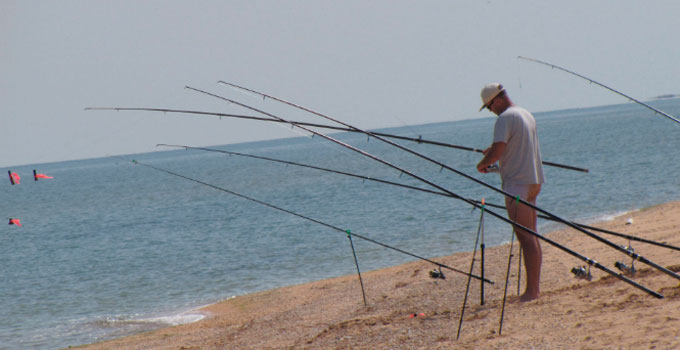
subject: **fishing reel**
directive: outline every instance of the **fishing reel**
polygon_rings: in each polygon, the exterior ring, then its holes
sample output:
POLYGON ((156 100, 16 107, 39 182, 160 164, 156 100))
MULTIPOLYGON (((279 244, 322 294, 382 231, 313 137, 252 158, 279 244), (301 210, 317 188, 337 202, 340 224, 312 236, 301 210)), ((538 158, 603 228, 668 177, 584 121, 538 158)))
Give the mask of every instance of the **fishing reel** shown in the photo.
POLYGON ((434 279, 446 279, 446 278, 442 271, 440 266, 439 269, 436 269, 429 272, 429 276, 434 279))
POLYGON ((497 164, 493 164, 488 166, 487 165, 486 171, 487 169, 487 173, 499 173, 500 171, 499 165, 497 164))
POLYGON ((584 279, 588 281, 592 281, 592 275, 590 271, 590 266, 587 267, 587 269, 585 265, 583 266, 578 266, 571 269, 571 271, 575 276, 576 278, 580 279, 584 279))
MULTIPOLYGON (((627 275, 634 275, 637 271, 634 265, 634 259, 631 260, 631 265, 629 266, 624 263, 625 262, 619 261, 615 262, 614 266, 622 272, 627 275)), ((631 253, 634 253, 634 249, 629 243, 629 246, 622 246, 625 250, 631 253)))
POLYGON ((635 268, 634 264, 632 262, 630 267, 628 266, 624 263, 620 261, 616 261, 614 265, 618 269, 627 275, 634 275, 637 271, 635 268))

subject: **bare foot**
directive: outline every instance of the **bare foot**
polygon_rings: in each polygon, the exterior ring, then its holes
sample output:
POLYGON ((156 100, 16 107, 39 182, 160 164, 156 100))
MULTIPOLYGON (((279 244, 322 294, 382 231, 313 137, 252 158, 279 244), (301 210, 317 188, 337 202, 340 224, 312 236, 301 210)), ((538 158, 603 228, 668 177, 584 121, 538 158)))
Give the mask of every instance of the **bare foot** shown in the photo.
POLYGON ((528 302, 536 299, 539 298, 539 294, 538 293, 534 295, 535 294, 531 294, 525 293, 520 298, 520 302, 528 302))

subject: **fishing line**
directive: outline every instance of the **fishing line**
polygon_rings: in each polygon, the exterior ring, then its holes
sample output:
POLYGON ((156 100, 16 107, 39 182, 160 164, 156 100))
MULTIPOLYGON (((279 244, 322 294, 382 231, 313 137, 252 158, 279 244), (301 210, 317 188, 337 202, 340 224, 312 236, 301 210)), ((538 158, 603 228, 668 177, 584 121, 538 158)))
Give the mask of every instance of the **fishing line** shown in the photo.
MULTIPOLYGON (((453 168, 415 151, 369 132, 363 130, 320 113, 284 100, 233 84, 222 82, 233 86, 242 88, 248 91, 256 93, 299 108, 331 121, 356 130, 433 163, 470 180, 502 194, 507 197, 514 198, 511 194, 503 190, 453 168)), ((576 225, 573 223, 564 219, 520 198, 516 200, 542 213, 546 214, 602 243, 629 256, 633 259, 644 263, 677 279, 680 279, 680 275, 670 270, 651 261, 640 255, 625 249, 576 225)), ((451 194, 454 193, 425 179, 361 150, 355 149, 359 152, 377 161, 401 171, 429 185, 451 194)), ((196 89, 191 88, 192 90, 230 102, 243 106, 258 113, 281 120, 285 119, 224 97, 196 89)), ((471 204, 471 202, 459 196, 454 194, 458 198, 471 204)), ((536 232, 532 231, 536 236, 541 237, 536 232)), ((323 136, 324 138, 333 139, 327 136, 323 136)), ((342 145, 338 140, 333 141, 342 145)))
POLYGON ((521 63, 520 65, 518 61, 517 63, 517 73, 518 85, 519 89, 522 89, 522 83, 521 79, 522 75, 521 68, 521 63))
MULTIPOLYGON (((164 173, 185 179, 217 190, 222 191, 246 200, 257 203, 262 205, 318 224, 343 233, 348 235, 348 230, 318 220, 269 203, 250 197, 225 188, 221 187, 199 180, 177 173, 164 169, 137 161, 133 159, 132 164, 141 165, 164 173)), ((375 240, 363 235, 352 232, 350 236, 359 238, 366 241, 398 252, 430 263, 443 268, 469 276, 469 274, 465 272, 433 260, 419 256, 415 254, 375 240)), ((492 280, 484 279, 486 283, 494 284, 492 280)), ((474 275, 470 276, 481 281, 481 277, 474 275)), ((126 158, 118 157, 122 159, 126 158)))
POLYGON ((558 66, 550 63, 535 59, 522 56, 518 56, 517 58, 537 63, 548 66, 552 68, 557 69, 570 74, 586 80, 599 86, 611 91, 643 106, 655 112, 655 114, 659 114, 679 124, 680 124, 680 120, 673 116, 665 112, 651 106, 632 97, 610 87, 577 73, 558 66))

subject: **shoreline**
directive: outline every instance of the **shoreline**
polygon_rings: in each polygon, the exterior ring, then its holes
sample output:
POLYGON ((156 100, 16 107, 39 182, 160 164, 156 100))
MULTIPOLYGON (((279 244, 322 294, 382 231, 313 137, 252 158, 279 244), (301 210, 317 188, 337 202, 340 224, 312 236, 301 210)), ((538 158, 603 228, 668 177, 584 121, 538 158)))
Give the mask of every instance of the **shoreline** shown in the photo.
MULTIPOLYGON (((80 349, 105 349, 118 348, 141 349, 193 348, 208 349, 234 348, 301 349, 355 348, 368 349, 420 348, 425 349, 472 349, 480 347, 498 349, 527 348, 547 349, 562 348, 607 348, 614 340, 619 348, 655 347, 664 349, 680 345, 680 339, 673 333, 680 328, 680 285, 678 281, 639 262, 634 263, 639 272, 633 279, 665 295, 665 299, 656 299, 616 278, 594 268, 592 282, 574 278, 570 268, 586 264, 543 241, 542 298, 526 303, 517 302, 517 259, 513 259, 502 333, 498 335, 501 304, 508 258, 509 243, 485 249, 485 276, 496 283, 485 288, 485 305, 480 305, 480 283, 471 282, 460 340, 455 339, 468 277, 444 269, 446 279, 431 279, 427 273, 435 267, 426 262, 418 261, 362 273, 368 305, 364 307, 357 275, 349 275, 237 296, 190 312, 205 314, 203 320, 92 344, 74 347, 80 349)), ((680 246, 680 202, 671 202, 618 214, 613 219, 591 224, 598 227, 680 246), (634 224, 626 224, 631 217, 634 224)), ((545 234, 551 239, 603 264, 613 270, 616 260, 630 265, 631 259, 572 229, 564 228, 545 234)), ((606 239, 621 245, 632 245, 639 254, 675 271, 680 270, 680 252, 602 234, 606 239)), ((433 259, 465 271, 469 270, 472 252, 463 252, 433 259)), ((474 273, 480 273, 477 261, 474 273)))

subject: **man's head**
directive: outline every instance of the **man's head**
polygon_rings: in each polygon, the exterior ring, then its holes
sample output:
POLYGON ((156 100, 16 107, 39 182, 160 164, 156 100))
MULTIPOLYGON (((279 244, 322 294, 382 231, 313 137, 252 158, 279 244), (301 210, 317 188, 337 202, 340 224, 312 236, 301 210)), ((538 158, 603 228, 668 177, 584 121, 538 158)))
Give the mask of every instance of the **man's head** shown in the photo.
POLYGON ((482 108, 481 106, 480 111, 487 107, 491 111, 496 114, 500 114, 511 105, 505 89, 500 83, 489 83, 483 88, 481 92, 481 96, 483 103, 482 108))

